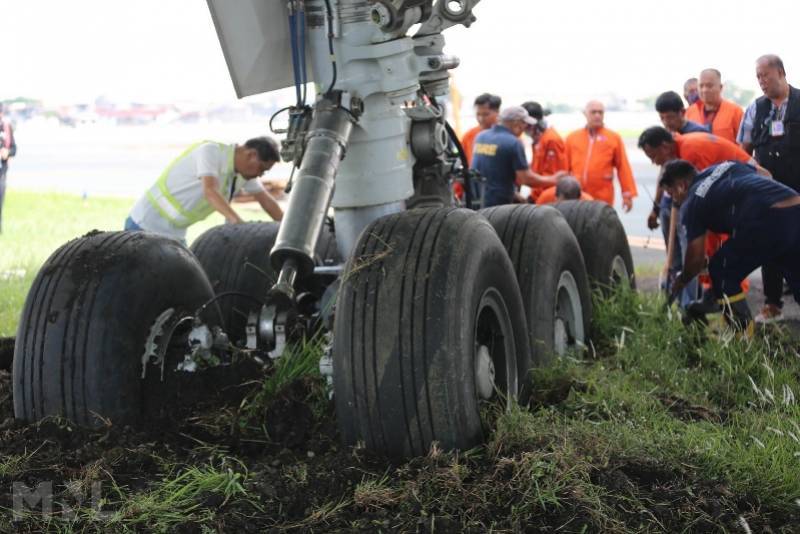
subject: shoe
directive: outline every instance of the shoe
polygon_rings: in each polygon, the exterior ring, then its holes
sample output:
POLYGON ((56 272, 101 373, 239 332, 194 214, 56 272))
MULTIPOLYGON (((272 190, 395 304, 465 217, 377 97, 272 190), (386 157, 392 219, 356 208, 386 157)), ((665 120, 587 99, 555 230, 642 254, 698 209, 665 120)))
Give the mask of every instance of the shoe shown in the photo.
POLYGON ((762 308, 760 312, 755 318, 755 322, 761 324, 769 324, 782 321, 783 320, 783 316, 781 308, 773 304, 765 304, 762 308))
POLYGON ((730 303, 723 306, 723 314, 728 324, 736 330, 746 334, 749 332, 752 338, 753 324, 753 319, 747 300, 743 299, 730 303))
POLYGON ((692 301, 686 305, 683 317, 684 324, 688 324, 692 322, 699 322, 707 326, 708 322, 706 315, 720 312, 722 308, 715 300, 710 291, 706 291, 701 299, 692 301))

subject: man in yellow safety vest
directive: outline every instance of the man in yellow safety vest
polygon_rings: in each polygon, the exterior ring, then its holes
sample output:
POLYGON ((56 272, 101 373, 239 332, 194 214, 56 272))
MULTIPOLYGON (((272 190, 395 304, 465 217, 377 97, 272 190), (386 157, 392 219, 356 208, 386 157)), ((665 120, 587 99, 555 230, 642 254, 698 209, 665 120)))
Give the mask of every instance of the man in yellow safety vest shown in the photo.
POLYGON ((204 219, 215 211, 221 213, 230 224, 244 222, 229 204, 239 190, 252 195, 264 211, 275 220, 280 220, 284 214, 275 200, 264 188, 257 178, 272 167, 280 159, 278 143, 267 136, 248 140, 244 145, 231 145, 208 141, 199 142, 189 147, 185 152, 169 165, 156 182, 134 206, 125 222, 125 230, 154 232, 185 242, 186 230, 189 226, 204 219))

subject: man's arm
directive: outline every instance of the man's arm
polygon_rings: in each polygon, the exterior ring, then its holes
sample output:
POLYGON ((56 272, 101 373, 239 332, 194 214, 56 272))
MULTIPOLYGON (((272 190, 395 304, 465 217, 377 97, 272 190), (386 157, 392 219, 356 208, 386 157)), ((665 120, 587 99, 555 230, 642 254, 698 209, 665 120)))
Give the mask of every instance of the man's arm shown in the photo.
POLYGON ((647 225, 650 230, 654 230, 659 227, 659 216, 661 207, 660 205, 663 194, 663 190, 659 183, 657 187, 653 204, 653 206, 647 220, 647 225))
POLYGON ((673 295, 677 295, 682 289, 704 269, 706 265, 705 246, 706 235, 704 233, 688 243, 684 263, 684 268, 673 284, 673 295))
POLYGON ((543 176, 536 173, 527 168, 521 170, 517 170, 515 174, 516 182, 521 185, 536 186, 542 186, 547 187, 555 185, 557 180, 555 176, 543 176))
POLYGON ((740 147, 750 156, 753 154, 752 135, 752 131, 754 126, 755 112, 755 103, 752 103, 747 109, 743 115, 739 127, 736 139, 740 147))
POLYGON ((218 181, 216 177, 212 176, 202 176, 202 182, 203 192, 204 196, 215 210, 223 215, 228 223, 241 223, 243 221, 235 211, 230 206, 223 196, 218 192, 218 181))
POLYGON ((261 206, 264 211, 275 221, 280 221, 283 217, 283 211, 273 197, 267 191, 262 191, 253 195, 256 200, 261 206))
POLYGON ((638 194, 636 185, 630 165, 627 157, 622 139, 619 137, 614 156, 614 165, 616 168, 623 199, 623 207, 626 212, 630 212, 633 205, 633 199, 638 194))
POLYGON ((755 159, 751 159, 750 161, 750 165, 754 166, 756 170, 757 174, 758 174, 767 178, 773 178, 772 174, 766 169, 758 164, 755 159))

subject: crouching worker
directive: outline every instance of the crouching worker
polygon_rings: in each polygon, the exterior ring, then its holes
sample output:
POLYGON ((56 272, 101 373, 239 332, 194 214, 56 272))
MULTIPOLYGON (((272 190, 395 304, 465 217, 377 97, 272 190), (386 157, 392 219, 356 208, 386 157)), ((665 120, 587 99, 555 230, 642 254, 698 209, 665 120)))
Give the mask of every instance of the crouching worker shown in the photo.
POLYGON ((540 205, 547 204, 569 200, 593 200, 593 197, 587 193, 583 192, 579 181, 571 176, 567 175, 558 178, 556 186, 548 188, 541 192, 536 200, 536 204, 540 205))
POLYGON ((204 219, 215 211, 221 213, 229 224, 244 222, 230 206, 231 199, 240 191, 251 194, 272 219, 281 220, 283 213, 278 204, 257 179, 280 159, 278 143, 271 138, 261 137, 248 140, 244 145, 231 145, 207 141, 193 145, 167 167, 158 180, 134 206, 125 222, 125 230, 153 232, 185 242, 187 227, 204 219))
POLYGON ((704 246, 706 231, 732 235, 711 259, 708 265, 714 300, 696 301, 688 306, 689 316, 694 319, 704 319, 706 313, 723 311, 726 319, 736 328, 745 329, 751 324, 751 315, 740 282, 762 264, 772 262, 781 268, 796 300, 800 301, 800 196, 794 190, 773 180, 761 176, 749 165, 730 161, 713 166, 700 173, 687 161, 676 160, 666 164, 660 183, 670 194, 681 210, 681 219, 686 229, 688 243, 683 270, 678 276, 672 288, 673 296, 678 295, 685 285, 704 269, 706 262, 704 246))

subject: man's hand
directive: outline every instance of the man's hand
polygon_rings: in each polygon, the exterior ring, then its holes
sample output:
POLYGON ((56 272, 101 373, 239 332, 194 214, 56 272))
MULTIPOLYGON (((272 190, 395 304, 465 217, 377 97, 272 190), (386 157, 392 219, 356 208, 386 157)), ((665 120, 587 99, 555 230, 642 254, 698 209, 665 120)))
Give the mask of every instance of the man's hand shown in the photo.
POLYGON ((677 299, 682 291, 688 283, 684 279, 683 272, 679 272, 675 278, 672 282, 670 290, 670 300, 671 302, 677 299))
POLYGON ((656 230, 659 226, 659 214, 653 209, 648 216, 647 221, 647 225, 650 230, 656 230))
POLYGON ((203 194, 211 206, 218 212, 223 215, 228 223, 240 223, 244 221, 239 216, 229 205, 225 198, 219 192, 217 188, 218 184, 217 178, 213 176, 202 176, 203 194))
POLYGON ((8 148, 4 147, 0 149, 0 160, 4 161, 8 159, 10 155, 10 151, 8 148))
POLYGON ((624 210, 626 213, 631 211, 633 206, 633 199, 631 194, 629 193, 623 193, 622 196, 622 203, 624 210))

